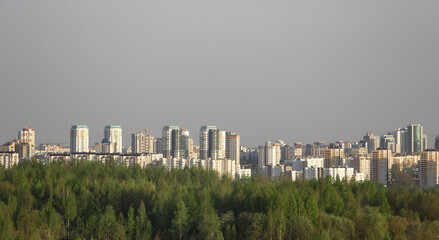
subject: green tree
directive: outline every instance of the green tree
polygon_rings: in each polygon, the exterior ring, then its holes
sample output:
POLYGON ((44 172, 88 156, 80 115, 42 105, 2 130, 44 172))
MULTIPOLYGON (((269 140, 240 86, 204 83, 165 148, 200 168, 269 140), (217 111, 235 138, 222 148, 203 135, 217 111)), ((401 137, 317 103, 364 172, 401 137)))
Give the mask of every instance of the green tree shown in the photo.
POLYGON ((153 235, 152 230, 152 226, 150 221, 146 212, 146 209, 143 201, 141 201, 140 205, 137 212, 136 221, 136 239, 143 239, 143 240, 147 239, 151 239, 152 235, 153 235))
POLYGON ((388 235, 388 222, 385 216, 379 212, 376 208, 371 207, 366 210, 366 224, 367 226, 366 239, 384 239, 389 236, 388 235))
POLYGON ((204 239, 224 239, 221 230, 220 232, 221 224, 220 220, 212 204, 210 194, 205 188, 202 192, 200 203, 200 207, 199 211, 198 216, 197 228, 200 234, 200 237, 204 239))
POLYGON ((397 216, 393 216, 390 220, 388 224, 388 230, 392 239, 403 239, 404 235, 405 237, 405 232, 407 229, 408 222, 406 218, 401 217, 397 216))
POLYGON ((135 238, 135 224, 134 214, 134 210, 131 204, 130 206, 127 214, 127 218, 125 224, 126 234, 128 238, 133 239, 135 238))
POLYGON ((101 215, 101 217, 98 224, 98 237, 104 239, 124 239, 124 236, 123 229, 119 224, 116 218, 115 212, 112 206, 111 205, 107 205, 104 211, 101 215))
POLYGON ((177 202, 177 207, 174 213, 174 218, 172 219, 172 223, 171 230, 172 232, 176 237, 177 235, 180 240, 184 237, 188 230, 189 226, 189 216, 188 211, 183 200, 181 199, 177 202))
POLYGON ((74 195, 73 194, 69 194, 66 199, 63 211, 63 216, 66 224, 67 232, 67 236, 69 239, 69 235, 71 228, 71 222, 76 218, 77 214, 77 210, 76 199, 74 195))

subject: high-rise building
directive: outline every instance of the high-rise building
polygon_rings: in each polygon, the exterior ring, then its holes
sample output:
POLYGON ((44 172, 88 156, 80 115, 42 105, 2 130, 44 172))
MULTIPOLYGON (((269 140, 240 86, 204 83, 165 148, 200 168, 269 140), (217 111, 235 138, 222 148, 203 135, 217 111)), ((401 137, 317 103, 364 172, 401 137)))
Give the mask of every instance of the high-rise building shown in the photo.
POLYGON ((89 130, 87 125, 74 125, 71 127, 70 134, 70 150, 72 153, 89 152, 89 130))
POLYGON ((180 140, 180 145, 179 149, 180 153, 180 157, 185 158, 189 158, 189 157, 191 154, 191 148, 193 148, 193 142, 191 138, 190 139, 190 134, 188 130, 187 129, 181 131, 180 140))
POLYGON ((294 145, 294 152, 295 158, 297 158, 302 157, 303 153, 302 143, 300 142, 295 142, 294 145))
POLYGON ((120 153, 122 153, 122 130, 121 126, 113 125, 107 125, 109 126, 105 126, 104 133, 104 138, 108 139, 110 142, 115 144, 115 152, 120 153))
POLYGON ((34 156, 35 152, 35 146, 33 143, 27 142, 23 142, 25 143, 20 143, 16 144, 15 149, 15 153, 16 151, 19 155, 19 159, 30 159, 34 156))
POLYGON ((178 153, 178 151, 174 151, 179 148, 179 141, 180 139, 176 136, 179 136, 181 130, 179 126, 164 126, 164 127, 162 131, 162 145, 163 157, 166 158, 174 157, 179 158, 178 153))
POLYGON ((395 144, 395 140, 393 135, 382 135, 380 142, 380 144, 381 148, 385 148, 391 150, 393 152, 397 151, 396 150, 395 144))
POLYGON ((26 127, 22 129, 22 130, 18 132, 18 139, 23 143, 30 143, 34 145, 35 147, 35 134, 34 130, 30 127, 26 127))
POLYGON ((135 154, 142 153, 153 153, 155 152, 154 147, 154 137, 149 135, 147 135, 143 132, 137 132, 139 133, 134 133, 131 135, 132 149, 132 153, 137 153, 135 154))
POLYGON ((407 127, 407 140, 406 138, 407 144, 406 142, 407 153, 412 154, 419 154, 422 150, 423 152, 424 142, 423 144, 424 139, 423 134, 423 126, 418 124, 412 124, 407 127))
POLYGON ((395 153, 402 153, 406 152, 406 137, 407 129, 403 128, 398 128, 397 131, 395 131, 391 133, 393 136, 395 140, 395 153))
POLYGON ((111 142, 108 138, 104 138, 100 143, 96 144, 96 152, 99 153, 115 153, 115 148, 116 144, 111 142))
POLYGON ((439 150, 439 134, 435 139, 434 147, 435 146, 434 148, 437 150, 439 150))
POLYGON ((312 156, 312 157, 316 156, 316 145, 314 144, 306 144, 305 149, 305 155, 308 156, 312 156))
POLYGON ((431 188, 437 186, 439 183, 438 178, 439 180, 439 151, 437 150, 425 150, 427 151, 422 151, 420 155, 421 156, 421 160, 419 162, 419 180, 420 188, 431 188))
POLYGON ((147 135, 145 139, 145 147, 146 153, 151 153, 149 154, 156 153, 154 148, 154 144, 155 138, 152 136, 151 135, 147 135))
POLYGON ((155 153, 163 153, 163 142, 162 140, 164 139, 160 138, 155 138, 154 141, 154 149, 155 153))
POLYGON ((226 158, 232 160, 234 160, 236 164, 235 169, 237 170, 239 169, 240 161, 240 154, 241 150, 240 140, 240 136, 235 134, 235 132, 227 132, 226 135, 226 158))
POLYGON ((295 150, 293 146, 290 145, 286 145, 283 147, 281 159, 285 160, 288 159, 288 160, 295 159, 295 150))
POLYGON ((222 159, 226 158, 226 131, 218 131, 218 146, 214 146, 217 148, 215 149, 217 152, 217 159, 222 159))
POLYGON ((132 153, 139 154, 137 153, 142 153, 146 152, 146 134, 143 132, 137 132, 139 133, 134 133, 131 135, 132 149, 132 153))
POLYGON ((267 165, 274 166, 278 165, 280 162, 281 157, 281 153, 280 144, 273 144, 270 142, 265 142, 267 143, 263 146, 259 146, 258 151, 258 166, 259 168, 267 165))
POLYGON ((423 136, 423 144, 422 149, 424 150, 428 149, 427 140, 427 134, 424 133, 423 136))
POLYGON ((208 154, 209 152, 209 135, 212 129, 213 130, 217 130, 216 126, 202 126, 200 129, 200 136, 199 134, 200 142, 200 150, 199 148, 200 159, 204 159, 205 160, 209 158, 208 154))
POLYGON ((371 156, 371 162, 370 177, 373 182, 382 184, 387 185, 390 179, 390 168, 392 161, 392 154, 391 150, 386 149, 382 148, 378 148, 378 149, 372 151, 371 156))
POLYGON ((344 153, 344 149, 340 147, 330 147, 326 149, 325 148, 323 156, 324 160, 324 168, 343 167, 344 163, 343 162, 344 153))
POLYGON ((19 160, 19 154, 15 152, 7 151, 0 151, 0 166, 1 164, 3 168, 7 169, 12 167, 18 164, 19 160))
POLYGON ((26 127, 24 128, 18 132, 18 140, 19 140, 15 146, 15 150, 19 155, 19 159, 30 159, 34 156, 35 152, 35 134, 34 130, 30 127, 26 127))
POLYGON ((189 131, 181 129, 179 126, 164 126, 162 133, 162 147, 163 157, 168 158, 187 158, 189 155, 189 131))
POLYGON ((377 149, 379 146, 379 136, 374 136, 373 134, 369 132, 363 138, 364 140, 369 153, 373 150, 377 149))
POLYGON ((189 158, 197 158, 194 155, 194 150, 193 139, 189 137, 188 140, 188 154, 189 158))
POLYGON ((314 142, 315 147, 316 145, 315 152, 314 156, 317 157, 323 157, 325 146, 324 142, 322 141, 317 141, 319 142, 314 142))
POLYGON ((200 159, 224 159, 226 156, 226 132, 218 130, 215 126, 202 126, 200 129, 200 159))
POLYGON ((370 159, 364 156, 356 156, 351 162, 351 166, 349 166, 354 168, 356 172, 363 173, 364 175, 364 179, 366 180, 370 180, 370 171, 371 163, 370 159))

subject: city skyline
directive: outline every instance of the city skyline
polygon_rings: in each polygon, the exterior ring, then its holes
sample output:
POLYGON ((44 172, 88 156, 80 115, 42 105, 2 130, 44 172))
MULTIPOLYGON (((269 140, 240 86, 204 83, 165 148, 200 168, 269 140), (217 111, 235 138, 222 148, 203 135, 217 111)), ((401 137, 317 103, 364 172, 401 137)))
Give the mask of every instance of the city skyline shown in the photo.
POLYGON ((432 139, 439 133, 439 112, 433 111, 436 107, 436 93, 439 88, 439 33, 433 30, 439 26, 438 1, 309 1, 305 0, 289 1, 201 1, 169 2, 135 1, 128 3, 118 1, 64 2, 43 0, 36 2, 4 1, 0 2, 0 77, 2 84, 0 91, 0 142, 5 142, 23 126, 31 126, 39 132, 38 142, 67 142, 69 125, 88 124, 91 143, 102 141, 102 126, 114 123, 124 127, 123 139, 129 139, 130 128, 151 128, 153 136, 159 136, 163 125, 183 126, 195 133, 201 125, 213 124, 223 129, 236 129, 242 137, 242 145, 256 146, 268 140, 282 139, 287 142, 355 140, 369 131, 380 135, 409 123, 419 123, 425 126, 424 132, 432 139))
POLYGON ((439 0, 410 1, 292 0, 193 0, 175 1, 114 0, 68 1, 44 0, 0 1, 0 239, 320 239, 439 239, 439 113, 437 109, 439 82, 439 0))
MULTIPOLYGON (((405 152, 412 153, 413 149, 409 149, 408 145, 413 144, 409 133, 405 132, 413 126, 419 126, 421 137, 423 135, 426 139, 421 138, 418 148, 415 152, 419 153, 423 149, 435 148, 435 146, 438 142, 439 134, 433 135, 428 141, 429 135, 424 132, 424 125, 411 123, 400 128, 392 129, 384 133, 380 134, 372 132, 368 132, 355 139, 341 139, 327 141, 313 140, 309 142, 305 142, 300 140, 288 141, 279 138, 267 139, 254 145, 243 144, 239 138, 240 145, 252 148, 257 148, 272 141, 279 141, 286 145, 293 146, 305 144, 312 144, 317 142, 330 147, 340 143, 339 141, 348 141, 352 143, 371 145, 372 149, 381 148, 387 148, 396 153, 405 152), (387 139, 391 137, 392 145, 388 146, 387 139), (371 135, 375 139, 375 143, 370 142, 371 135), (400 137, 394 139, 393 134, 400 137), (404 131, 404 135, 398 134, 402 131, 404 131), (428 140, 425 146, 424 140, 428 140), (406 147, 402 151, 401 146, 406 147), (403 143, 398 143, 398 141, 403 141, 403 143), (394 148, 398 145, 398 149, 394 148)), ((149 135, 154 139, 158 139, 162 140, 165 135, 165 129, 174 130, 178 130, 180 136, 182 131, 188 138, 190 137, 194 143, 193 145, 202 146, 200 138, 202 136, 210 138, 210 134, 202 133, 210 130, 214 130, 223 133, 224 145, 226 144, 226 135, 233 135, 240 130, 226 131, 220 131, 216 126, 210 125, 208 126, 204 125, 196 131, 192 131, 186 128, 182 128, 179 126, 171 126, 167 125, 163 126, 160 135, 154 135, 150 129, 137 129, 127 128, 135 131, 131 132, 124 130, 123 126, 119 125, 105 125, 104 134, 104 138, 97 141, 91 140, 90 133, 90 129, 87 125, 81 124, 79 125, 75 124, 70 126, 70 134, 67 142, 41 141, 34 135, 31 136, 35 146, 42 144, 60 144, 66 147, 72 146, 73 129, 80 128, 86 128, 87 132, 87 143, 91 148, 96 144, 100 143, 104 140, 111 139, 106 134, 108 129, 118 129, 120 135, 123 131, 122 138, 116 140, 122 142, 126 135, 123 147, 132 147, 134 139, 132 135, 142 134, 144 138, 149 135)), ((26 129, 31 129, 33 134, 37 133, 38 137, 40 133, 30 126, 27 126, 20 131, 22 132, 26 129)), ((9 138, 0 145, 12 140, 21 138, 19 130, 19 138, 9 138)), ((122 152, 120 148, 117 152, 122 152)), ((224 157, 227 152, 224 152, 224 157)), ((204 140, 209 142, 211 140, 204 140)))

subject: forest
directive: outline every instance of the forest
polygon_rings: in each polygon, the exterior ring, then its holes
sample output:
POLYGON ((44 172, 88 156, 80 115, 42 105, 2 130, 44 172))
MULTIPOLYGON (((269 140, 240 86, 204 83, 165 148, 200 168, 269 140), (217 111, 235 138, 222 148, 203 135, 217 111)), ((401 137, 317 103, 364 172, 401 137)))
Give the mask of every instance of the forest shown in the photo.
POLYGON ((0 239, 281 239, 436 239, 439 234, 439 188, 424 190, 414 187, 404 187, 398 186, 386 187, 369 182, 359 183, 329 179, 292 181, 285 178, 272 180, 258 175, 248 179, 238 180, 218 176, 216 172, 199 169, 167 170, 159 165, 143 168, 74 160, 71 164, 56 162, 46 164, 36 161, 28 161, 10 169, 0 168, 0 239))

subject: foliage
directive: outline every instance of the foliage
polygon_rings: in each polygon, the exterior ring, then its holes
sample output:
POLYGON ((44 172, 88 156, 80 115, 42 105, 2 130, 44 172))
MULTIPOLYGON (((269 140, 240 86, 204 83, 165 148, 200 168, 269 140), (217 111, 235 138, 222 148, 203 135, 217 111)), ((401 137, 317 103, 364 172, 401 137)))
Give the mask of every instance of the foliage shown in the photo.
POLYGON ((238 180, 218 176, 216 172, 199 169, 188 169, 168 171, 160 166, 136 167, 127 168, 116 164, 110 166, 100 163, 74 160, 72 164, 56 162, 45 165, 35 161, 21 163, 16 168, 0 169, 0 239, 432 239, 439 235, 439 188, 422 191, 416 187, 406 187, 402 184, 387 188, 369 182, 359 183, 327 179, 307 181, 301 179, 294 182, 287 179, 270 180, 262 176, 254 176, 250 179, 238 180))

